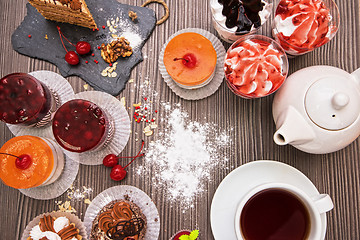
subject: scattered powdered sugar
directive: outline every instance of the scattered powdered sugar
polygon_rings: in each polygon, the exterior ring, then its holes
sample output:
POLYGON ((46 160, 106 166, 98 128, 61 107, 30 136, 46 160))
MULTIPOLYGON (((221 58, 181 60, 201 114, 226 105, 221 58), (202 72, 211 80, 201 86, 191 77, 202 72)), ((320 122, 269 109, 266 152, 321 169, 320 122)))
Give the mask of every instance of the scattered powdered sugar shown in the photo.
POLYGON ((89 187, 83 186, 80 188, 74 189, 76 188, 72 185, 67 191, 67 198, 76 201, 81 201, 89 198, 93 191, 93 189, 89 187))
POLYGON ((215 124, 205 123, 201 123, 194 121, 190 121, 187 113, 181 110, 179 105, 173 107, 168 104, 163 104, 164 114, 165 117, 159 120, 163 122, 164 128, 158 133, 158 140, 151 142, 148 147, 144 159, 144 165, 138 169, 137 174, 145 174, 149 168, 155 169, 153 173, 155 186, 160 187, 165 190, 170 201, 181 201, 184 209, 192 207, 196 196, 206 191, 206 183, 211 180, 211 171, 217 167, 223 167, 228 160, 224 150, 225 148, 229 148, 231 141, 229 136, 225 131, 221 132, 215 124))
POLYGON ((140 35, 134 32, 128 31, 126 31, 122 33, 120 37, 124 37, 126 39, 130 42, 130 46, 133 48, 135 48, 140 45, 143 40, 140 35))
POLYGON ((130 46, 134 49, 138 47, 144 40, 140 33, 141 31, 139 28, 138 24, 137 24, 133 22, 127 17, 125 19, 120 14, 120 16, 109 18, 107 21, 106 27, 108 28, 109 32, 109 33, 106 38, 106 44, 111 42, 115 40, 120 37, 124 37, 125 38, 130 42, 130 46))

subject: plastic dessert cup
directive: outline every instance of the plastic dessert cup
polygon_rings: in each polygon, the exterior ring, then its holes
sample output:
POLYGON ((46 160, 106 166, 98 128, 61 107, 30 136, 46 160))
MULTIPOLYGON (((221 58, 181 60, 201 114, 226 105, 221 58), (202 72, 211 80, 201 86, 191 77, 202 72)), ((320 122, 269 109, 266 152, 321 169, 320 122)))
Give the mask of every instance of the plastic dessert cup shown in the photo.
POLYGON ((226 83, 233 93, 244 98, 260 98, 271 94, 277 90, 283 83, 286 78, 288 71, 288 60, 286 54, 279 44, 270 38, 260 35, 247 35, 237 40, 229 49, 226 54, 224 67, 226 83))
POLYGON ((56 181, 61 174, 64 166, 64 155, 61 149, 53 140, 39 137, 25 135, 12 138, 3 145, 0 150, 1 153, 12 154, 10 155, 0 154, 0 177, 5 184, 16 189, 25 189, 35 187, 48 185, 56 181), (17 158, 28 154, 29 158, 21 160, 17 158))
POLYGON ((270 18, 273 7, 273 0, 262 0, 246 1, 218 0, 210 0, 210 4, 211 8, 213 25, 216 30, 221 38, 228 43, 232 43, 244 35, 256 33, 261 26, 270 18))
POLYGON ((274 19, 272 25, 272 34, 274 38, 283 48, 288 55, 293 56, 303 55, 329 42, 335 35, 339 27, 340 20, 340 16, 338 8, 336 4, 333 0, 277 0, 278 4, 276 8, 274 8, 274 19))
POLYGON ((56 111, 57 105, 54 95, 44 84, 29 74, 23 73, 12 73, 0 79, 0 120, 8 124, 12 124, 36 127, 41 127, 46 125, 51 121, 53 113, 56 111))
POLYGON ((114 131, 113 122, 109 115, 102 109, 95 104, 89 101, 80 99, 75 99, 65 103, 59 108, 55 114, 52 127, 54 136, 57 142, 65 149, 72 152, 78 152, 78 153, 97 150, 106 145, 112 138, 114 131))

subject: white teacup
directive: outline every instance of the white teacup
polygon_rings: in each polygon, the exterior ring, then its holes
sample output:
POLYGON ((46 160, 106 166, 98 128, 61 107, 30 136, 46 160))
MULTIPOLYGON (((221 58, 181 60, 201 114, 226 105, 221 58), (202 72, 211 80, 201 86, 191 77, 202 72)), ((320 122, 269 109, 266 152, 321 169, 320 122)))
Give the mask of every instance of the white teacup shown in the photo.
MULTIPOLYGON (((309 216, 308 233, 306 239, 317 240, 321 240, 322 228, 322 223, 320 215, 329 211, 334 207, 333 203, 329 195, 325 194, 319 194, 314 196, 310 196, 303 191, 292 185, 287 184, 283 183, 265 183, 267 184, 262 184, 250 190, 241 200, 238 206, 235 216, 235 229, 236 235, 238 240, 243 240, 245 239, 243 231, 241 228, 241 222, 240 224, 241 215, 246 204, 254 196, 266 190, 274 190, 274 189, 286 192, 291 194, 297 198, 305 207, 307 211, 309 216)), ((261 231, 261 226, 258 226, 259 231, 261 231)))

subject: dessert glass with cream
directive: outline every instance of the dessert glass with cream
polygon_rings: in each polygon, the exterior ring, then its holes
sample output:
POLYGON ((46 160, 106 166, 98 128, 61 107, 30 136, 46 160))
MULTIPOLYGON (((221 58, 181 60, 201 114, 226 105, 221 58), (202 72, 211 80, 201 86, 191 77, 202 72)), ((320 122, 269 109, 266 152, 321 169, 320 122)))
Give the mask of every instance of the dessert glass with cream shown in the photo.
POLYGON ((255 33, 267 20, 271 15, 272 10, 273 6, 272 0, 210 0, 210 3, 212 15, 212 19, 214 27, 222 39, 227 42, 232 43, 238 39, 243 35, 255 33))
POLYGON ((49 185, 57 180, 61 174, 64 167, 64 155, 60 147, 51 139, 25 135, 12 138, 3 145, 0 150, 0 177, 5 184, 16 189, 26 189, 34 187, 49 185))
POLYGON ((231 90, 235 94, 244 98, 257 98, 266 96, 276 91, 283 83, 286 78, 288 71, 288 60, 286 54, 279 44, 270 38, 260 35, 247 35, 237 40, 229 49, 226 54, 224 67, 226 83, 231 90))
POLYGON ((51 121, 53 114, 56 110, 58 104, 54 94, 48 87, 31 75, 26 73, 13 73, 8 75, 7 75, 0 79, 0 120, 8 124, 13 124, 32 127, 41 127, 46 125, 51 121))
POLYGON ((335 35, 339 27, 340 17, 338 8, 336 4, 333 0, 280 0, 276 8, 274 16, 274 21, 272 25, 272 34, 275 39, 283 48, 287 54, 294 56, 301 55, 312 51, 330 41, 335 35))
POLYGON ((57 111, 54 117, 52 127, 54 136, 59 145, 68 151, 81 153, 82 152, 97 150, 107 145, 113 136, 114 130, 114 126, 111 116, 94 103, 87 100, 79 99, 74 99, 63 104, 57 111))

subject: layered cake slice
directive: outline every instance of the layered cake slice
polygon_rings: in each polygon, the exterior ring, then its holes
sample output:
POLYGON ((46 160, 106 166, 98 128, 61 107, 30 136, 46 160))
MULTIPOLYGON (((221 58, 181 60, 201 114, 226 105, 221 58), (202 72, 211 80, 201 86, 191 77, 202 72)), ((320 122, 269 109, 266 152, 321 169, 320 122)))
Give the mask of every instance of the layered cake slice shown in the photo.
POLYGON ((96 30, 97 26, 84 0, 29 0, 30 4, 36 8, 46 19, 55 21, 60 22, 68 23, 85 27, 96 30))

